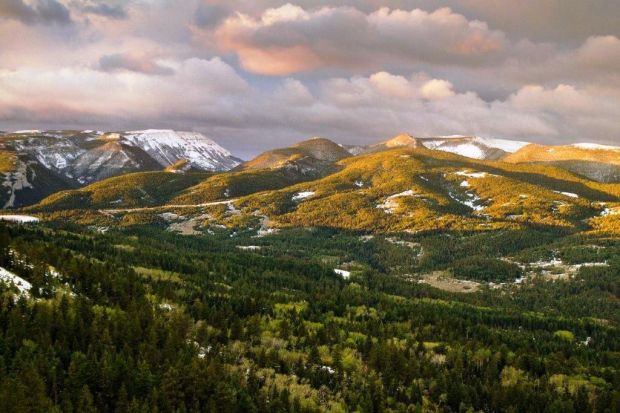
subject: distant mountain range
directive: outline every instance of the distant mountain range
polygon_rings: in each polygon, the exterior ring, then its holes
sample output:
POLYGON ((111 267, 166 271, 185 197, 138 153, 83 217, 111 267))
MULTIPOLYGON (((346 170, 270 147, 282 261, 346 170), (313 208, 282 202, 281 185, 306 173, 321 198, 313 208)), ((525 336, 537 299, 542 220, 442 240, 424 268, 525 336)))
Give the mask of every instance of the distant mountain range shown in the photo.
MULTIPOLYGON (((200 133, 165 130, 150 130, 117 132, 81 131, 46 131, 28 130, 0 134, 0 177, 3 189, 0 193, 0 206, 7 208, 31 205, 56 192, 81 188, 93 183, 134 172, 180 173, 232 171, 205 178, 201 184, 192 179, 184 179, 179 199, 192 202, 198 199, 213 200, 223 198, 226 189, 229 197, 243 196, 261 190, 268 190, 324 177, 339 170, 338 162, 347 158, 402 148, 413 148, 450 153, 478 160, 502 161, 515 164, 529 163, 558 167, 598 182, 620 182, 620 148, 586 143, 562 146, 547 146, 517 141, 461 135, 421 137, 403 134, 375 144, 353 146, 341 145, 324 138, 313 138, 285 148, 270 150, 246 162, 234 157, 231 153, 200 133)), ((167 182, 179 181, 160 177, 167 182)), ((139 204, 135 193, 131 198, 139 204)), ((110 188, 104 184, 100 188, 110 188)))
POLYGON ((107 178, 133 172, 167 170, 178 172, 189 171, 225 171, 237 166, 242 161, 230 155, 231 153, 200 133, 165 130, 150 130, 123 132, 73 131, 41 131, 30 130, 7 133, 0 137, 0 171, 3 175, 2 184, 4 190, 0 197, 0 201, 5 208, 27 205, 61 189, 76 188, 107 178))

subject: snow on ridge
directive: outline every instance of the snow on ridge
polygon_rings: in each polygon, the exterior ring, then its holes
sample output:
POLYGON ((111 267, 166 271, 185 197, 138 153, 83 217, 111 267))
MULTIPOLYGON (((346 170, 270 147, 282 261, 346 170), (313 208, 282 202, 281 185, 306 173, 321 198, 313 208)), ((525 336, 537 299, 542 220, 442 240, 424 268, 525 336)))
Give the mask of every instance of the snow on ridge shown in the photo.
POLYGON ((491 148, 497 148, 509 153, 513 153, 530 144, 529 142, 521 141, 516 141, 505 139, 475 137, 474 140, 479 143, 491 148))
POLYGON ((593 143, 575 143, 577 144, 572 144, 571 146, 579 149, 594 150, 607 150, 620 151, 620 147, 616 146, 605 145, 593 143))
POLYGON ((13 134, 31 134, 40 133, 43 131, 39 130, 17 130, 19 131, 14 131, 13 134))
POLYGON ((422 143, 427 149, 439 150, 456 154, 476 159, 483 159, 486 157, 485 148, 502 150, 509 153, 514 153, 530 143, 522 141, 516 141, 505 139, 478 137, 480 136, 452 135, 440 136, 423 139, 422 143), (464 140, 464 142, 459 142, 459 140, 464 140))
POLYGON ((484 159, 485 155, 484 151, 479 147, 473 143, 466 143, 453 146, 438 146, 434 149, 442 151, 448 152, 467 157, 475 159, 484 159))
POLYGON ((235 166, 239 163, 234 161, 230 152, 200 132, 187 132, 168 130, 149 129, 138 131, 130 131, 123 134, 123 139, 126 143, 144 150, 163 166, 171 165, 180 160, 187 160, 193 165, 202 169, 209 170, 228 169, 235 166))

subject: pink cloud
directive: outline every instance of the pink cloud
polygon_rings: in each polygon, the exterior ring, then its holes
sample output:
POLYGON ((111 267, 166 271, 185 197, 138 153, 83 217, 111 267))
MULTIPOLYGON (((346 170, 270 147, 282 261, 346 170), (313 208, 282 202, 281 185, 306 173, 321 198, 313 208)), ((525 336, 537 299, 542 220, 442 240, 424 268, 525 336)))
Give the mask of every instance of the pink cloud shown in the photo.
POLYGON ((244 69, 257 73, 271 75, 282 75, 327 67, 342 68, 359 67, 372 68, 378 64, 401 63, 461 64, 474 65, 491 62, 503 53, 507 41, 501 32, 490 30, 484 23, 469 20, 445 7, 432 12, 416 9, 409 11, 382 8, 368 15, 352 7, 324 8, 309 11, 288 4, 282 7, 266 10, 258 18, 240 13, 225 20, 215 33, 216 42, 222 50, 236 52, 244 69))

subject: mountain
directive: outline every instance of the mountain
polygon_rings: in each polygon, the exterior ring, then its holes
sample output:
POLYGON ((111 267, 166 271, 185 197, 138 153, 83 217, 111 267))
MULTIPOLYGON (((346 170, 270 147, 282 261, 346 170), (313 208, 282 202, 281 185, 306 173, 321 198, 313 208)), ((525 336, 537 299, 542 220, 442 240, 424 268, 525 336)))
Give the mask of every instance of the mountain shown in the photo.
POLYGON ((26 208, 33 210, 52 211, 82 209, 119 208, 144 207, 163 204, 169 201, 180 192, 201 182, 208 177, 210 173, 197 173, 193 172, 182 174, 158 171, 160 172, 143 172, 131 173, 102 180, 78 189, 60 191, 46 198, 34 207, 26 208))
POLYGON ((602 184, 581 177, 556 167, 541 165, 518 165, 497 161, 478 160, 424 148, 403 148, 394 150, 372 153, 342 160, 337 164, 343 169, 326 177, 269 192, 252 195, 241 199, 235 205, 243 211, 265 211, 274 227, 327 227, 377 232, 418 232, 444 230, 484 231, 522 228, 528 226, 545 226, 570 229, 583 228, 585 220, 600 216, 605 208, 619 203, 620 185, 602 184))
MULTIPOLYGON (((236 170, 207 176, 195 182, 184 181, 176 186, 168 177, 164 183, 136 183, 116 177, 84 188, 53 195, 28 210, 32 212, 43 212, 46 219, 57 219, 63 216, 79 216, 82 223, 86 222, 82 214, 74 214, 69 211, 97 208, 105 210, 93 217, 93 224, 105 220, 106 210, 116 218, 138 214, 153 217, 147 222, 153 222, 164 212, 177 212, 181 207, 186 218, 209 216, 213 225, 243 229, 260 228, 261 233, 273 228, 323 227, 379 233, 389 232, 476 231, 515 230, 533 227, 545 227, 573 231, 594 227, 605 227, 620 204, 620 185, 599 183, 551 165, 509 163, 500 161, 479 160, 423 147, 404 147, 374 152, 333 161, 323 174, 302 175, 287 161, 275 168, 236 170), (149 186, 144 197, 138 192, 142 186, 149 186), (262 216, 266 221, 257 226, 255 220, 262 216), (92 202, 96 198, 106 202, 92 202), (144 206, 153 207, 146 212, 144 206)), ((160 180, 160 175, 140 175, 141 180, 160 180)), ((321 151, 319 156, 334 158, 321 151)), ((305 142, 296 147, 304 148, 309 143, 305 142)), ((161 173, 170 177, 177 174, 161 173)))
POLYGON ((315 138, 300 142, 289 147, 267 151, 259 155, 253 159, 240 165, 237 169, 244 170, 279 169, 283 168, 294 171, 304 175, 314 176, 318 176, 322 174, 326 171, 332 169, 334 162, 351 156, 351 154, 342 146, 328 139, 315 137, 315 138))
POLYGON ((351 148, 357 154, 373 152, 403 147, 410 147, 415 148, 420 147, 424 147, 422 144, 420 139, 412 136, 408 134, 403 133, 385 141, 363 147, 351 148))
POLYGON ((403 133, 381 143, 359 147, 350 147, 351 153, 356 154, 366 153, 402 147, 424 147, 430 149, 453 153, 464 156, 477 159, 499 160, 508 154, 516 151, 528 144, 527 142, 513 141, 511 140, 458 135, 448 136, 426 137, 416 137, 403 133))
POLYGON ((94 131, 15 131, 14 132, 0 136, 0 167, 5 191, 0 196, 0 201, 5 208, 22 206, 37 201, 58 190, 78 187, 107 178, 132 172, 161 170, 165 168, 173 169, 177 172, 192 171, 221 171, 231 169, 241 162, 223 148, 200 133, 165 130, 151 130, 107 133, 94 131))
POLYGON ((620 147, 609 146, 587 143, 580 143, 571 145, 559 146, 550 146, 535 144, 531 144, 504 158, 505 162, 516 163, 542 163, 557 166, 600 182, 620 182, 620 147))
POLYGON ((47 198, 28 209, 34 211, 47 211, 72 210, 95 208, 112 208, 160 205, 168 201, 172 204, 197 204, 240 197, 266 190, 275 190, 320 177, 338 170, 335 161, 351 156, 348 152, 332 141, 320 138, 314 138, 289 147, 266 152, 226 173, 207 175, 193 175, 188 178, 174 179, 174 173, 187 171, 190 163, 184 160, 178 161, 161 173, 128 174, 100 181, 79 189, 63 191, 47 198))
POLYGON ((528 142, 515 141, 503 139, 487 138, 472 136, 465 136, 455 135, 453 136, 442 136, 422 139, 421 142, 426 148, 453 153, 472 158, 477 159, 497 160, 501 159, 506 155, 514 152, 527 145, 528 142))

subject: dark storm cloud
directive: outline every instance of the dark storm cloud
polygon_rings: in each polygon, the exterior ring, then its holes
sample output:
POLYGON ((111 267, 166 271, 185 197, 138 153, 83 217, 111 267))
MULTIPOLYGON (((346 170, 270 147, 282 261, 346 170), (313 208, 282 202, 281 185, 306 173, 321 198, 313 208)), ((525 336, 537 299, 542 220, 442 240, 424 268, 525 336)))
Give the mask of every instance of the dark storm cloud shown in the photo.
POLYGON ((62 4, 55 0, 38 0, 31 5, 27 4, 22 0, 2 0, 0 3, 0 18, 6 18, 20 21, 25 24, 52 24, 67 25, 72 23, 69 10, 62 4))

